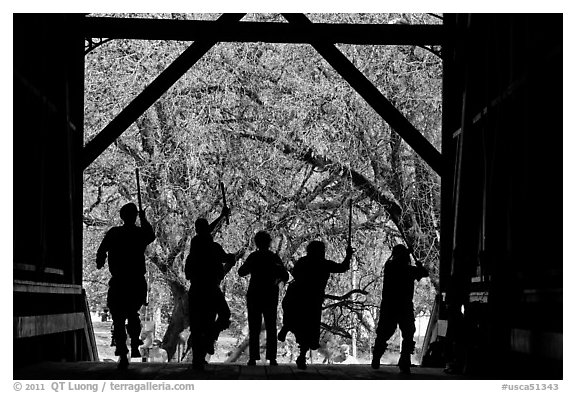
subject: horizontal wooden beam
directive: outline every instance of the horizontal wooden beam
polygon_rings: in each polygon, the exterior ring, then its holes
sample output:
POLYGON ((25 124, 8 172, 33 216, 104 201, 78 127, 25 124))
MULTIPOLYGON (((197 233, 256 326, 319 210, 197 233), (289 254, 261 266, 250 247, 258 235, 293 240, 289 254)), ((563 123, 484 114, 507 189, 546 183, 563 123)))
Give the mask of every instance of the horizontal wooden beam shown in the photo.
POLYGON ((55 294, 59 294, 82 295, 82 289, 81 285, 69 284, 50 283, 44 282, 35 282, 23 280, 14 280, 13 287, 13 292, 30 293, 55 294))
POLYGON ((184 41, 207 40, 222 42, 257 42, 280 43, 308 43, 317 42, 374 45, 440 45, 452 36, 443 25, 360 24, 318 23, 303 25, 275 22, 239 22, 224 26, 216 21, 127 18, 93 17, 85 17, 82 27, 85 38, 99 38, 184 41))
POLYGON ((512 328, 510 335, 510 342, 512 351, 534 356, 540 356, 551 359, 562 360, 563 358, 563 334, 560 332, 548 332, 534 331, 517 328, 512 328))
POLYGON ((27 271, 34 271, 32 272, 41 271, 45 273, 63 276, 65 273, 63 269, 48 267, 39 268, 39 267, 40 266, 23 263, 14 263, 14 269, 16 270, 27 271))
POLYGON ((13 317, 14 335, 15 339, 58 333, 75 330, 85 329, 86 325, 86 319, 84 313, 78 311, 77 313, 55 314, 13 317))

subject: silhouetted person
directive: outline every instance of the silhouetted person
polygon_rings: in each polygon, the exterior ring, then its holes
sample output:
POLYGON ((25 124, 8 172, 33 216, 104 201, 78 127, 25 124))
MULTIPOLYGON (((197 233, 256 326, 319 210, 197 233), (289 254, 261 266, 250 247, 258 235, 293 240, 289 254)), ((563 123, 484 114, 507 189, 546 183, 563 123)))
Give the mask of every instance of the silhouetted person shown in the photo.
POLYGON ((300 353, 296 361, 297 367, 301 369, 306 369, 306 354, 309 349, 315 350, 319 348, 320 328, 322 309, 326 286, 331 273, 341 273, 347 271, 350 267, 350 263, 353 252, 352 247, 347 247, 345 260, 340 264, 325 258, 325 244, 320 241, 312 241, 307 247, 307 255, 299 259, 295 264, 292 270, 294 280, 290 285, 283 301, 283 325, 278 337, 283 342, 288 331, 293 332, 300 347, 300 353))
POLYGON ((211 224, 204 218, 197 219, 195 223, 196 234, 191 241, 190 252, 186 260, 185 269, 186 278, 190 280, 189 299, 190 334, 193 358, 193 368, 200 370, 204 369, 206 354, 214 354, 214 344, 220 332, 229 327, 231 313, 220 287, 221 280, 235 263, 234 254, 226 254, 221 245, 213 240, 211 233, 227 215, 229 210, 225 207, 219 217, 211 224))
POLYGON ((120 209, 120 216, 125 225, 111 228, 104 237, 98 249, 96 262, 98 270, 103 267, 107 257, 109 270, 112 276, 109 282, 107 302, 113 321, 113 340, 116 346, 115 354, 119 357, 119 369, 125 369, 128 365, 128 349, 126 344, 127 332, 131 340, 131 357, 140 357, 138 346, 142 343, 140 339, 141 326, 139 316, 139 309, 145 304, 147 295, 146 268, 144 252, 146 248, 156 237, 152 227, 146 218, 144 211, 138 212, 136 205, 129 202, 120 209), (140 219, 140 227, 135 225, 137 215, 140 219))
POLYGON ((387 342, 394 333, 398 325, 402 335, 401 353, 398 365, 402 372, 409 373, 411 364, 411 355, 414 351, 415 345, 413 338, 416 331, 413 304, 414 281, 428 276, 428 272, 418 260, 415 267, 411 265, 409 250, 403 245, 395 245, 390 258, 385 262, 382 296, 379 319, 376 334, 371 365, 375 369, 380 368, 380 360, 387 347, 387 342))
POLYGON ((243 265, 239 269, 237 273, 241 276, 251 275, 247 296, 247 300, 249 335, 249 360, 248 365, 255 365, 260 358, 259 336, 263 317, 266 330, 266 359, 270 360, 270 365, 277 365, 276 357, 277 353, 277 337, 276 322, 279 291, 278 283, 288 281, 289 275, 280 258, 277 254, 269 250, 271 239, 270 235, 264 231, 259 231, 254 238, 258 250, 250 254, 243 265))

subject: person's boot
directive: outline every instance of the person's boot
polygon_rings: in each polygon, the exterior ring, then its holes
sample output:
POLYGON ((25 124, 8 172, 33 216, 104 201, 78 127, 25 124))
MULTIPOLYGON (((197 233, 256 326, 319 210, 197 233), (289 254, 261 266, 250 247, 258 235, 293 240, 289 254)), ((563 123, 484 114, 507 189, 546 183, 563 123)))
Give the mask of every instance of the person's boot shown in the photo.
POLYGON ((306 360, 306 353, 304 352, 305 353, 301 353, 296 360, 296 364, 298 369, 302 370, 306 370, 307 369, 306 360))
POLYGON ((384 344, 382 347, 378 348, 374 347, 373 351, 373 355, 371 363, 371 367, 374 369, 379 369, 380 365, 380 361, 387 347, 387 344, 384 344))
POLYGON ((204 371, 206 363, 203 359, 202 361, 194 362, 193 361, 192 367, 194 370, 199 371, 204 371))
POLYGON ((399 358, 398 366, 401 372, 405 374, 410 374, 411 372, 410 368, 411 366, 411 355, 408 353, 401 353, 400 360, 399 358))
POLYGON ((200 371, 204 371, 205 367, 208 363, 206 360, 206 355, 204 352, 202 357, 202 354, 193 354, 192 365, 193 370, 200 371))
POLYGON ((411 373, 410 369, 411 365, 411 355, 414 351, 415 347, 415 342, 411 340, 408 341, 403 339, 402 344, 401 353, 398 365, 402 373, 410 374, 411 373))
POLYGON ((141 356, 141 354, 139 348, 142 344, 143 346, 143 341, 139 339, 135 339, 137 340, 131 340, 131 357, 134 358, 140 358, 141 356))
POLYGON ((215 351, 215 347, 216 341, 211 338, 212 337, 207 337, 207 341, 205 344, 205 349, 206 353, 210 355, 214 355, 215 351))
POLYGON ((119 358, 118 367, 117 365, 118 370, 125 370, 129 367, 128 366, 129 363, 127 354, 122 354, 124 355, 120 355, 119 358))

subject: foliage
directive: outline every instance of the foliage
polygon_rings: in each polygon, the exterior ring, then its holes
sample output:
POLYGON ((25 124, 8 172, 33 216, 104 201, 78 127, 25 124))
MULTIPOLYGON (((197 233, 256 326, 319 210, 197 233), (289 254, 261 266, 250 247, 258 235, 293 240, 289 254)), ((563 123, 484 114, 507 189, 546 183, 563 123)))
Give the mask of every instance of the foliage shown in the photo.
MULTIPOLYGON (((383 264, 391 247, 402 240, 390 214, 392 205, 402 209, 401 224, 414 245, 416 256, 431 270, 431 280, 417 286, 415 302, 418 314, 430 309, 438 279, 439 233, 439 178, 310 46, 257 43, 218 43, 85 171, 85 279, 92 304, 102 303, 108 273, 93 268, 96 245, 110 226, 119 224, 118 211, 122 204, 136 200, 134 169, 140 168, 146 213, 156 229, 157 239, 148 249, 149 269, 153 277, 152 298, 169 325, 166 340, 174 340, 186 325, 185 289, 183 266, 196 217, 215 218, 221 209, 220 180, 226 185, 228 202, 232 209, 229 225, 223 226, 216 238, 228 252, 254 249, 252 238, 256 231, 266 229, 274 236, 273 247, 289 267, 302 255, 306 243, 317 238, 326 242, 328 258, 341 262, 346 244, 348 219, 347 200, 354 199, 353 236, 357 265, 355 287, 368 290, 368 295, 351 298, 361 304, 346 302, 332 307, 327 300, 324 321, 331 329, 349 331, 360 322, 360 339, 369 343, 380 300, 383 264)), ((187 47, 185 42, 112 40, 86 56, 85 139, 91 139, 187 47)), ((440 144, 441 96, 441 60, 425 48, 409 47, 339 45, 340 49, 438 149, 440 144)), ((247 279, 238 277, 235 267, 222 282, 234 319, 231 331, 240 338, 245 335, 247 279)), ((312 21, 331 21, 386 23, 399 17, 395 14, 326 14, 309 16, 312 21)), ((351 274, 333 275, 326 292, 340 295, 352 289, 351 274)), ((250 14, 244 20, 283 21, 280 15, 250 14)), ((425 15, 403 15, 409 23, 437 23, 425 15)), ((155 15, 176 18, 214 18, 209 15, 155 15)))

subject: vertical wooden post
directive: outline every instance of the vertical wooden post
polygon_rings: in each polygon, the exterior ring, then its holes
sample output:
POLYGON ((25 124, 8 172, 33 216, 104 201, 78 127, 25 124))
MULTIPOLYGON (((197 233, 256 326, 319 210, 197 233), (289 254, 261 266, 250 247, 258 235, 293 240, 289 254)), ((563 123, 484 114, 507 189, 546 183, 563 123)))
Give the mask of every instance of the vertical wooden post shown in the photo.
MULTIPOLYGON (((357 357, 357 333, 356 315, 352 314, 353 327, 351 333, 352 337, 351 342, 351 353, 353 357, 357 357)), ((353 258, 351 262, 351 282, 352 290, 357 289, 357 266, 353 258)), ((354 298, 356 294, 352 294, 352 299, 354 298)))

